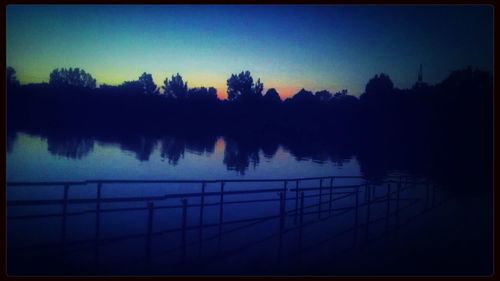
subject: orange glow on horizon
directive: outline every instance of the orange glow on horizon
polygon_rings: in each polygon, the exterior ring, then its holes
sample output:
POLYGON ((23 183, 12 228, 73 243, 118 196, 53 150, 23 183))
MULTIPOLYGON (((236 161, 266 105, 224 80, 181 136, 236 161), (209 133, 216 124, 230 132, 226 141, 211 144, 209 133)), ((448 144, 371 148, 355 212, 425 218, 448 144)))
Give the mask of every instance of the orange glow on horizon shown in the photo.
MULTIPOLYGON (((212 77, 202 76, 202 79, 189 79, 189 77, 184 77, 184 81, 188 83, 188 88, 205 87, 213 87, 217 89, 217 97, 221 100, 227 99, 227 86, 226 81, 219 83, 212 83, 207 81, 213 81, 216 79, 207 79, 212 77)), ((265 95, 268 89, 275 88, 278 92, 282 100, 289 98, 296 94, 300 89, 305 88, 309 90, 314 92, 311 88, 299 86, 294 86, 284 85, 281 83, 267 83, 264 81, 264 90, 262 94, 265 95)), ((99 83, 98 80, 98 85, 106 84, 115 86, 123 83, 123 81, 134 80, 136 79, 126 79, 124 80, 120 77, 112 77, 115 79, 108 79, 108 81, 99 83)), ((163 82, 160 82, 158 76, 154 80, 159 88, 163 86, 163 82)))
MULTIPOLYGON (((276 90, 279 94, 282 100, 284 100, 287 98, 291 97, 297 93, 303 87, 291 86, 278 86, 274 87, 270 86, 271 87, 265 87, 263 93, 261 94, 265 95, 266 91, 271 88, 275 88, 276 90)), ((218 98, 222 100, 227 99, 227 86, 222 86, 224 87, 214 87, 217 88, 217 94, 218 98)))

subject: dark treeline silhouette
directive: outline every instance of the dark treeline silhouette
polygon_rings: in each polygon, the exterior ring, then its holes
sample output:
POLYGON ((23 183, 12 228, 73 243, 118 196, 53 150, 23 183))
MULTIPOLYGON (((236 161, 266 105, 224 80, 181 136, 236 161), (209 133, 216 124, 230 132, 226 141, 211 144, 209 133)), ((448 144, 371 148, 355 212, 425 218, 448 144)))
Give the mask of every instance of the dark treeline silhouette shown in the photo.
MULTIPOLYGON (((492 153, 493 85, 491 73, 470 68, 455 71, 437 85, 427 85, 420 77, 411 89, 396 89, 388 75, 382 73, 369 80, 360 98, 349 95, 346 89, 333 94, 326 90, 314 93, 303 88, 292 97, 283 100, 273 87, 264 92, 264 86, 260 79, 254 80, 249 71, 231 75, 227 82, 228 100, 218 100, 216 88, 190 88, 179 74, 165 79, 162 93, 153 80, 151 74, 144 73, 135 81, 127 81, 117 86, 103 85, 97 86, 91 75, 78 68, 55 70, 51 73, 49 83, 20 85, 15 76, 15 70, 9 67, 7 71, 7 110, 8 132, 20 130, 53 134, 60 132, 97 135, 109 138, 118 135, 163 135, 194 132, 207 135, 223 135, 228 138, 224 161, 228 167, 243 172, 250 164, 259 162, 257 151, 265 146, 268 155, 272 155, 277 143, 294 148, 296 158, 315 155, 315 147, 339 147, 340 152, 333 159, 342 159, 338 155, 356 155, 364 175, 374 179, 381 179, 391 170, 402 170, 427 176, 454 186, 490 186, 492 175, 492 153), (260 139, 273 140, 256 143, 256 135, 260 139)), ((53 148, 54 153, 82 155, 92 148, 92 143, 75 141, 62 150, 53 148), (85 144, 83 149, 71 148, 80 144, 85 144)), ((147 160, 153 148, 152 143, 144 142, 123 144, 123 148, 135 151, 141 160, 147 160)), ((182 156, 185 146, 167 142, 163 145, 165 154, 173 164, 182 156)))

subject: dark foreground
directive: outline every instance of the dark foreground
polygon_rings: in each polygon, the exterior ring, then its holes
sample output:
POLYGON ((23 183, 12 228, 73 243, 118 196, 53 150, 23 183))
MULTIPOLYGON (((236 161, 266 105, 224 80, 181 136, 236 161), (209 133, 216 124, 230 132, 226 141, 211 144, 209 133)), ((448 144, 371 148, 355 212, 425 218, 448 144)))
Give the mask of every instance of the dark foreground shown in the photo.
MULTIPOLYGON (((236 181, 130 183, 120 182, 92 182, 74 183, 65 189, 63 185, 38 186, 52 191, 52 195, 36 199, 8 198, 8 275, 21 275, 490 275, 492 271, 492 199, 488 192, 465 196, 420 179, 403 177, 389 177, 382 183, 372 184, 361 178, 347 178, 337 177, 282 181, 236 181), (114 187, 121 191, 112 194, 114 187), (139 185, 139 192, 132 190, 139 185)), ((30 187, 10 185, 8 189, 21 189, 30 187)))

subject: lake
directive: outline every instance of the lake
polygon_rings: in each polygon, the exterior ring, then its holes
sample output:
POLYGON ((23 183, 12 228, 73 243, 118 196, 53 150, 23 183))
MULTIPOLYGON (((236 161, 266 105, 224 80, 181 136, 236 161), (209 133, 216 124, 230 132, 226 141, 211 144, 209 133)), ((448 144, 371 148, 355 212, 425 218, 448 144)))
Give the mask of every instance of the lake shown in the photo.
POLYGON ((7 155, 7 180, 12 181, 46 181, 104 179, 199 179, 208 180, 212 179, 269 178, 287 178, 343 175, 360 176, 360 168, 354 156, 344 159, 330 159, 328 153, 304 155, 277 144, 270 144, 274 147, 250 147, 231 141, 227 141, 222 137, 210 137, 192 141, 171 137, 158 139, 142 137, 135 137, 119 142, 103 142, 88 138, 48 138, 19 133, 12 145, 12 149, 7 155))
POLYGON ((8 214, 7 231, 8 275, 319 275, 488 275, 492 269, 492 200, 489 194, 462 195, 445 188, 422 175, 413 174, 404 169, 381 169, 352 149, 321 143, 285 143, 274 140, 261 142, 220 136, 132 136, 119 138, 78 135, 41 135, 19 132, 7 135, 7 182, 49 182, 43 185, 20 184, 7 186, 8 214), (379 175, 376 179, 370 178, 374 173, 379 175))

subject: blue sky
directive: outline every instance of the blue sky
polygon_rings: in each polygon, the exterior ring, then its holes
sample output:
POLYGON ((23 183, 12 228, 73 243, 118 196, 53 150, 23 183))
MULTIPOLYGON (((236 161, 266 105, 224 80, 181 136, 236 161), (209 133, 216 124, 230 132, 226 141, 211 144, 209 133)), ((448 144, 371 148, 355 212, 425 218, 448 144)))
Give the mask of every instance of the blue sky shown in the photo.
POLYGON ((219 6, 129 5, 106 6, 96 5, 8 5, 7 10, 7 64, 15 68, 21 83, 48 81, 50 70, 62 67, 81 67, 93 75, 99 83, 118 84, 126 80, 134 80, 143 72, 152 73, 157 85, 161 85, 166 77, 179 72, 188 82, 188 86, 215 86, 221 98, 226 96, 226 81, 231 74, 249 69, 256 80, 259 76, 266 88, 275 87, 282 96, 289 96, 303 88, 315 91, 325 89, 333 92, 347 88, 352 95, 361 95, 368 80, 379 72, 389 73, 396 87, 407 88, 415 82, 419 65, 424 64, 424 80, 430 83, 438 83, 452 71, 469 65, 487 70, 493 69, 493 10, 492 6, 468 5, 433 5, 421 6, 399 5, 372 6, 326 5, 223 5, 219 6))

